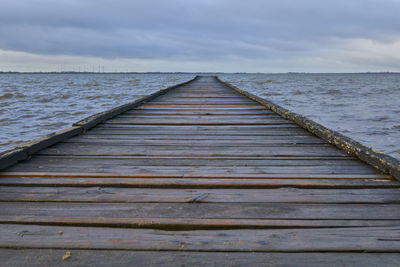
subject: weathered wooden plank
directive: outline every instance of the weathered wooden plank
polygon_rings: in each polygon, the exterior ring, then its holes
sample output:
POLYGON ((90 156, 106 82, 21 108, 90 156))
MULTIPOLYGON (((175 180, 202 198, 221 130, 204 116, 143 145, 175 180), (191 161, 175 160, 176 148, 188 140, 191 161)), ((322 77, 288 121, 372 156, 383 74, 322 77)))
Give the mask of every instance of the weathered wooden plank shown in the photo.
POLYGON ((202 99, 206 98, 215 99, 243 99, 243 96, 235 91, 231 90, 230 92, 228 91, 223 92, 221 91, 199 92, 189 92, 190 89, 186 86, 186 90, 183 91, 175 90, 169 93, 166 97, 177 99, 183 98, 184 99, 202 99))
MULTIPOLYGON (((88 167, 111 166, 130 166, 134 167, 141 166, 177 166, 181 167, 186 166, 197 167, 204 166, 211 167, 215 166, 224 167, 246 167, 255 166, 259 167, 272 166, 327 166, 331 167, 336 166, 354 166, 362 168, 370 169, 372 168, 356 160, 351 160, 346 158, 334 159, 301 159, 295 158, 287 159, 283 158, 273 159, 245 159, 247 158, 237 159, 233 158, 231 159, 217 158, 213 159, 199 158, 146 158, 139 157, 127 158, 108 158, 96 157, 92 158, 88 157, 65 157, 39 156, 20 164, 24 168, 39 166, 57 166, 61 167, 80 166, 88 167)), ((19 167, 15 166, 14 170, 19 167)))
POLYGON ((154 105, 158 106, 165 105, 171 105, 171 104, 179 106, 192 106, 190 105, 197 106, 209 106, 207 105, 214 106, 230 106, 234 105, 241 106, 251 106, 251 107, 260 105, 257 102, 249 100, 245 100, 235 101, 208 101, 210 100, 202 101, 197 100, 193 101, 177 101, 179 100, 171 101, 167 101, 157 100, 146 103, 145 105, 151 106, 154 105))
POLYGON ((180 140, 184 138, 188 140, 197 140, 201 139, 206 140, 237 140, 239 139, 248 141, 267 140, 287 140, 294 139, 317 140, 321 143, 325 143, 319 139, 305 132, 292 132, 286 133, 280 129, 276 131, 269 131, 258 134, 253 132, 249 133, 243 132, 244 133, 238 132, 231 134, 227 131, 223 132, 206 132, 208 131, 197 132, 193 130, 187 131, 171 131, 167 130, 163 131, 157 130, 153 130, 141 131, 140 129, 136 130, 131 130, 123 128, 114 130, 110 128, 105 128, 98 130, 90 130, 80 137, 84 138, 88 138, 119 139, 124 140, 135 139, 150 140, 154 139, 171 140, 180 140), (193 135, 192 139, 187 135, 193 135))
MULTIPOLYGON (((233 143, 229 140, 225 140, 221 142, 215 140, 209 141, 208 140, 201 142, 186 140, 181 142, 177 141, 172 141, 164 139, 158 143, 153 141, 149 141, 143 140, 143 143, 139 144, 139 145, 134 142, 127 140, 127 143, 123 140, 103 140, 99 141, 92 138, 86 141, 82 141, 76 142, 73 139, 67 142, 62 142, 62 144, 70 144, 76 146, 131 146, 143 146, 150 147, 154 146, 159 147, 177 147, 175 146, 184 147, 202 147, 206 148, 217 147, 232 147, 233 143)), ((305 147, 318 149, 319 148, 333 148, 329 144, 323 143, 314 142, 310 143, 303 143, 285 142, 281 143, 273 142, 264 143, 242 142, 238 141, 238 146, 235 141, 235 147, 239 146, 244 147, 273 147, 277 146, 285 148, 298 147, 305 147)))
POLYGON ((131 119, 129 120, 136 119, 200 119, 207 120, 207 119, 223 121, 242 120, 257 120, 261 119, 266 120, 279 120, 290 121, 284 119, 278 115, 274 114, 249 114, 233 115, 229 114, 219 115, 214 115, 205 113, 200 115, 198 114, 193 115, 183 114, 159 114, 151 113, 149 114, 123 114, 110 120, 110 121, 114 121, 117 119, 131 119))
POLYGON ((107 121, 103 124, 142 124, 169 124, 178 125, 178 123, 192 125, 206 124, 225 125, 249 125, 288 124, 293 124, 293 122, 279 118, 265 118, 261 117, 255 118, 249 118, 245 117, 241 118, 223 118, 225 119, 202 116, 195 116, 183 118, 162 116, 154 116, 153 118, 145 117, 136 117, 130 118, 125 116, 123 117, 121 116, 107 121))
POLYGON ((211 145, 215 144, 219 145, 224 144, 230 144, 234 143, 239 146, 243 145, 254 146, 262 146, 268 144, 275 144, 279 145, 290 144, 324 144, 326 143, 317 138, 310 136, 299 137, 295 136, 279 137, 275 136, 258 138, 258 137, 251 138, 243 137, 242 138, 238 137, 233 138, 225 137, 206 137, 196 136, 192 138, 185 136, 170 137, 166 136, 159 136, 158 138, 154 136, 149 137, 141 136, 135 136, 125 135, 127 137, 115 136, 84 135, 76 137, 70 138, 64 141, 66 143, 83 143, 87 142, 98 143, 107 143, 120 144, 118 143, 139 145, 148 144, 170 144, 179 145, 183 144, 194 145, 211 145))
POLYGON ((112 164, 102 164, 101 163, 91 166, 73 166, 73 170, 70 165, 56 165, 46 164, 34 166, 30 165, 22 165, 9 168, 8 171, 15 171, 38 172, 44 169, 49 172, 57 172, 61 173, 76 172, 84 172, 95 173, 99 171, 106 173, 135 174, 171 174, 181 177, 183 175, 190 175, 194 176, 198 173, 207 174, 211 176, 219 174, 232 175, 243 175, 245 178, 247 175, 260 174, 279 174, 283 173, 292 174, 377 174, 375 169, 362 166, 284 166, 236 167, 238 166, 230 167, 186 166, 136 166, 128 164, 124 165, 116 166, 112 164))
POLYGON ((166 97, 180 98, 198 98, 202 99, 207 98, 213 98, 217 99, 219 98, 226 99, 224 98, 231 99, 238 99, 243 98, 240 94, 235 91, 227 89, 226 86, 222 85, 224 87, 218 88, 216 88, 217 84, 215 82, 212 90, 204 91, 201 90, 200 86, 204 86, 204 84, 199 84, 194 88, 187 85, 181 90, 178 88, 175 90, 169 93, 166 97), (220 89, 224 89, 225 90, 220 90, 220 89))
POLYGON ((199 119, 206 120, 208 119, 217 120, 217 119, 222 121, 227 120, 242 120, 249 119, 247 120, 254 119, 262 119, 269 120, 267 119, 275 120, 279 119, 282 120, 282 118, 276 115, 272 114, 233 114, 235 115, 227 114, 209 114, 205 113, 193 114, 187 114, 171 113, 161 114, 148 112, 149 113, 136 113, 124 114, 115 118, 127 119, 132 120, 137 118, 144 119, 146 118, 151 119, 157 119, 161 118, 170 119, 199 119))
POLYGON ((43 215, 0 215, 0 224, 28 224, 53 225, 91 227, 92 226, 134 228, 146 228, 168 230, 194 230, 235 229, 258 229, 281 228, 321 228, 344 227, 365 227, 400 226, 400 220, 320 220, 303 220, 289 219, 291 220, 270 219, 212 219, 206 218, 202 219, 194 218, 129 218, 113 217, 109 214, 113 212, 108 212, 107 216, 94 217, 86 216, 65 216, 43 215))
POLYGON ((186 166, 182 165, 171 166, 169 165, 153 165, 149 162, 145 165, 136 165, 127 163, 119 165, 104 162, 100 160, 97 163, 84 165, 72 165, 67 161, 50 164, 43 162, 36 164, 21 164, 18 166, 10 167, 8 171, 40 172, 44 169, 50 172, 54 172, 67 173, 71 171, 71 166, 73 166, 73 172, 88 172, 94 173, 100 171, 107 173, 118 173, 133 174, 137 173, 166 174, 196 175, 198 173, 213 175, 214 174, 241 174, 245 175, 252 174, 274 173, 278 174, 282 173, 303 174, 333 174, 377 174, 376 170, 367 166, 359 165, 310 165, 281 164, 262 166, 263 165, 254 166, 213 166, 190 164, 186 166))
POLYGON ((211 138, 220 139, 226 136, 230 139, 242 138, 265 138, 282 136, 292 137, 290 136, 303 137, 307 137, 312 136, 305 132, 300 131, 294 132, 288 132, 284 130, 276 131, 258 132, 254 132, 226 131, 212 131, 214 132, 206 131, 199 132, 193 131, 182 131, 150 130, 146 130, 123 128, 118 129, 104 128, 100 129, 101 128, 90 130, 87 134, 87 136, 92 135, 106 135, 112 138, 118 138, 118 136, 123 136, 123 138, 127 138, 131 137, 136 138, 136 136, 144 137, 144 139, 149 138, 155 137, 172 138, 186 137, 187 138, 191 136, 195 139, 202 138, 211 138))
MULTIPOLYGON (((219 106, 215 105, 188 105, 186 106, 182 106, 178 107, 181 109, 185 109, 210 110, 218 109, 221 110, 229 110, 233 109, 240 110, 263 110, 266 108, 260 105, 223 105, 219 106)), ((143 105, 136 108, 137 109, 141 110, 142 109, 174 109, 178 108, 174 105, 143 105)))
POLYGON ((338 251, 361 252, 400 252, 400 227, 325 228, 319 229, 281 229, 247 230, 167 231, 148 229, 131 229, 88 227, 84 229, 77 227, 62 227, 63 234, 59 236, 60 226, 19 225, 3 224, 0 230, 0 248, 74 248, 144 250, 168 250, 197 251, 249 251, 272 252, 322 252, 329 251, 334 252, 338 251))
POLYGON ((287 146, 275 147, 271 146, 267 147, 250 147, 247 149, 242 147, 228 146, 216 146, 212 147, 196 146, 163 146, 141 146, 119 145, 96 145, 96 146, 89 144, 84 145, 78 144, 67 144, 61 143, 57 145, 46 149, 38 153, 42 155, 137 155, 135 156, 141 155, 145 156, 150 155, 157 155, 161 156, 166 155, 176 155, 185 156, 196 155, 219 156, 228 156, 232 155, 241 156, 341 156, 345 157, 347 155, 339 150, 328 146, 324 147, 302 146, 287 146))
POLYGON ((67 173, 47 172, 0 172, 0 178, 7 177, 53 177, 57 178, 60 177, 83 178, 156 178, 207 178, 234 179, 234 178, 241 179, 293 179, 366 179, 392 179, 391 176, 379 173, 375 174, 289 174, 285 173, 271 174, 203 174, 200 173, 196 174, 185 174, 181 175, 177 174, 151 174, 147 173, 135 174, 107 173, 95 173, 71 172, 67 173))
MULTIPOLYGON (((159 129, 151 129, 146 126, 137 127, 133 126, 125 127, 106 127, 98 126, 87 133, 87 135, 101 134, 102 135, 128 135, 132 136, 136 135, 155 136, 168 136, 164 138, 176 136, 189 136, 198 137, 219 136, 236 137, 236 136, 253 138, 254 137, 285 136, 313 136, 303 130, 294 128, 289 130, 288 127, 275 127, 270 126, 270 129, 258 130, 250 130, 252 131, 237 129, 188 129, 181 129, 165 128, 161 125, 159 129)), ((200 128, 204 126, 196 126, 200 128)))
POLYGON ((136 125, 128 126, 119 126, 111 125, 101 124, 95 128, 98 129, 108 128, 119 129, 117 128, 125 129, 129 129, 137 131, 140 130, 149 130, 180 131, 190 132, 191 131, 195 131, 200 134, 203 131, 213 132, 224 131, 241 131, 250 134, 250 132, 259 132, 272 131, 279 130, 277 131, 296 132, 301 132, 308 133, 311 137, 312 135, 307 132, 293 124, 279 125, 230 125, 206 125, 202 126, 192 125, 185 125, 181 126, 177 125, 158 125, 134 126, 136 125))
POLYGON ((266 119, 262 118, 249 120, 247 119, 238 119, 226 120, 207 118, 189 118, 185 119, 169 118, 138 118, 134 120, 130 120, 125 118, 119 118, 107 121, 103 125, 110 124, 143 125, 169 125, 217 125, 265 125, 284 124, 288 124, 290 125, 294 123, 289 121, 281 119, 266 119))
POLYGON ((203 131, 188 130, 190 131, 179 130, 175 131, 171 130, 151 130, 141 129, 119 128, 103 128, 99 127, 98 129, 94 129, 89 132, 87 136, 92 135, 125 136, 140 136, 146 138, 146 137, 151 138, 155 136, 166 138, 171 138, 175 139, 181 136, 186 137, 193 136, 194 139, 203 138, 211 138, 220 139, 225 136, 230 139, 235 138, 250 138, 248 139, 257 138, 265 138, 282 136, 285 137, 310 137, 311 135, 305 132, 296 130, 288 132, 288 131, 284 129, 278 130, 273 129, 269 131, 265 131, 246 132, 232 130, 210 131, 205 130, 203 131))
POLYGON ((180 93, 172 91, 171 93, 161 96, 153 100, 156 101, 168 102, 172 101, 183 102, 192 101, 196 102, 197 101, 206 101, 217 102, 222 101, 220 102, 229 101, 240 101, 247 102, 252 101, 253 104, 255 102, 254 101, 247 98, 243 98, 240 94, 227 96, 214 97, 210 97, 198 95, 186 96, 180 96, 180 93))
POLYGON ((205 266, 245 266, 250 263, 255 266, 262 266, 266 264, 273 266, 297 266, 301 267, 318 266, 334 267, 339 266, 396 266, 400 260, 400 254, 394 253, 281 253, 254 253, 238 252, 234 253, 214 252, 188 252, 166 251, 129 251, 113 250, 109 251, 101 250, 69 250, 72 256, 63 262, 62 258, 68 250, 62 249, 0 249, 0 257, 5 266, 29 266, 36 267, 65 265, 72 266, 113 266, 117 267, 122 266, 205 266))
MULTIPOLYGON (((172 92, 166 95, 160 97, 156 100, 163 100, 163 101, 171 99, 185 99, 183 100, 190 99, 198 99, 198 98, 206 100, 220 100, 220 99, 224 100, 228 99, 237 100, 243 100, 243 96, 234 91, 225 91, 231 94, 229 95, 225 93, 224 94, 220 91, 218 91, 219 94, 215 97, 204 95, 193 94, 189 94, 188 90, 180 90, 180 92, 178 88, 178 90, 172 92)), ((221 88, 225 87, 224 86, 223 84, 221 88)), ((247 100, 249 99, 244 99, 247 100)))
POLYGON ((247 98, 243 98, 243 96, 234 91, 230 91, 234 93, 229 95, 228 94, 224 94, 223 96, 221 91, 220 94, 212 96, 208 95, 200 95, 196 94, 188 95, 186 92, 186 95, 183 95, 182 92, 176 91, 171 91, 170 93, 159 97, 154 101, 215 101, 213 102, 220 101, 249 101, 249 99, 247 98))
POLYGON ((283 203, 236 203, 233 205, 230 203, 195 203, 191 202, 183 203, 94 203, 81 202, 77 203, 69 202, 0 202, 2 209, 1 216, 17 216, 29 218, 34 218, 31 216, 52 216, 69 218, 89 217, 102 219, 103 218, 152 218, 156 220, 161 218, 178 219, 242 219, 295 220, 384 220, 400 220, 399 204, 315 204, 283 203))
MULTIPOLYGON (((398 188, 376 189, 311 189, 289 188, 265 189, 243 189, 239 190, 229 189, 160 189, 138 188, 93 187, 91 188, 85 187, 81 188, 75 187, 16 187, 8 186, 6 187, 0 187, 0 201, 25 201, 40 202, 44 201, 71 202, 120 202, 133 203, 166 202, 183 203, 192 202, 197 196, 206 196, 198 202, 211 203, 223 202, 230 203, 240 203, 244 202, 249 203, 265 202, 272 203, 400 203, 400 191, 398 188)), ((400 209, 398 212, 400 216, 400 209)))
MULTIPOLYGON (((157 159, 195 159, 218 160, 271 160, 310 160, 311 162, 314 160, 330 160, 353 161, 360 161, 356 158, 350 157, 343 157, 339 156, 335 157, 331 156, 310 156, 304 157, 292 156, 284 156, 254 157, 244 157, 232 155, 232 156, 215 157, 201 156, 197 157, 177 156, 124 156, 107 156, 103 155, 99 156, 77 156, 71 155, 57 156, 35 155, 35 158, 53 159, 57 158, 64 159, 150 159, 148 160, 157 159)), ((391 177, 386 175, 384 176, 391 177)), ((368 166, 369 165, 363 165, 368 166)))
POLYGON ((205 178, 116 178, 98 178, 54 177, 53 178, 39 177, 16 177, 8 178, 2 177, 0 180, 0 185, 9 186, 53 186, 76 187, 91 187, 95 186, 110 187, 169 188, 235 188, 239 189, 254 188, 258 189, 265 188, 281 188, 285 187, 300 188, 306 188, 333 189, 337 188, 350 189, 385 188, 400 188, 400 183, 387 179, 223 179, 213 178, 209 179, 205 178))
POLYGON ((210 121, 196 122, 190 120, 177 122, 176 120, 166 120, 165 121, 159 120, 139 120, 131 122, 124 120, 125 121, 107 122, 103 123, 102 127, 109 127, 115 125, 119 127, 126 125, 157 125, 155 126, 162 125, 168 125, 166 126, 175 125, 206 125, 227 126, 238 126, 242 125, 246 126, 251 125, 289 125, 294 125, 293 123, 284 121, 266 122, 265 120, 261 121, 249 122, 245 121, 239 122, 214 122, 210 121))
POLYGON ((159 105, 176 105, 177 107, 182 106, 188 106, 193 105, 197 106, 208 105, 218 105, 220 106, 225 105, 229 106, 234 105, 255 106, 260 104, 252 100, 245 98, 242 99, 238 98, 234 99, 218 98, 220 99, 214 98, 210 99, 204 98, 174 98, 173 96, 169 96, 162 99, 158 98, 148 103, 148 104, 159 105))
POLYGON ((274 116, 277 114, 267 109, 253 110, 239 110, 235 109, 229 110, 207 110, 207 111, 199 109, 181 109, 175 108, 177 109, 134 109, 127 111, 121 114, 128 115, 193 115, 214 116, 212 115, 219 116, 240 116, 259 115, 274 116))
POLYGON ((242 136, 278 136, 276 135, 285 136, 312 136, 312 135, 292 124, 280 125, 235 125, 237 126, 229 125, 114 125, 111 124, 107 125, 99 125, 89 133, 102 133, 107 134, 109 133, 114 134, 123 133, 128 134, 171 135, 171 134, 178 135, 216 135, 221 134, 233 136, 241 135, 242 136))

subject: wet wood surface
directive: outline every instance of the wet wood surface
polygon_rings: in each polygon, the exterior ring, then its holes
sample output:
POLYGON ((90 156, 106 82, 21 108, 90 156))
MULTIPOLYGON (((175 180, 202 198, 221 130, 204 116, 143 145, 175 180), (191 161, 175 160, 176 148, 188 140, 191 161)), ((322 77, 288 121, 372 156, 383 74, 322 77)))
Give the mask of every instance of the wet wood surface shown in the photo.
POLYGON ((192 82, 174 89, 102 123, 82 134, 65 140, 40 151, 31 158, 0 172, 0 259, 9 266, 69 264, 70 266, 147 264, 168 265, 261 265, 270 261, 278 266, 347 265, 369 265, 391 266, 400 260, 400 183, 341 151, 256 102, 245 97, 219 82, 213 77, 200 77, 192 82), (72 254, 63 260, 66 251, 72 254))

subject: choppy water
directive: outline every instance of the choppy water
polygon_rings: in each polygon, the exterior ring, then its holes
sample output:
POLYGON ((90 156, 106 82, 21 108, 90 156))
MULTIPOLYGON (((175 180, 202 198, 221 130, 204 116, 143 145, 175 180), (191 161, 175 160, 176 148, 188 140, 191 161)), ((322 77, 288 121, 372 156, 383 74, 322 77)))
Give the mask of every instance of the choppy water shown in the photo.
MULTIPOLYGON (((327 127, 338 131, 354 139, 400 159, 400 74, 222 74, 221 78, 239 87, 312 119, 327 127)), ((195 76, 191 74, 0 74, 0 151, 4 151, 22 142, 68 127, 74 122, 93 114, 127 103, 162 88, 186 81, 195 76)))
POLYGON ((135 100, 163 88, 189 80, 195 76, 190 74, 0 74, 0 152, 9 149, 21 143, 55 131, 69 127, 73 123, 86 117, 135 100))
POLYGON ((221 79, 229 82, 238 87, 246 90, 254 94, 267 99, 292 111, 303 115, 329 128, 337 131, 366 145, 382 151, 400 160, 400 74, 233 74, 220 75, 221 79))

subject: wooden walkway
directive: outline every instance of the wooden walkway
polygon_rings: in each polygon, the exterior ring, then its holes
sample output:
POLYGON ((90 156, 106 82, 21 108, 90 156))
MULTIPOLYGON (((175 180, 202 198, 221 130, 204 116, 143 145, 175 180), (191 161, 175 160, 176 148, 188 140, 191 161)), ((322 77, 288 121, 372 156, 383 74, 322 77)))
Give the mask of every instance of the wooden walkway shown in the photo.
POLYGON ((400 260, 400 183, 330 145, 256 102, 245 97, 211 77, 200 77, 191 83, 175 88, 151 101, 100 124, 83 134, 68 139, 38 152, 30 159, 14 165, 0 173, 0 264, 39 266, 63 263, 78 266, 158 265, 189 266, 201 264, 213 266, 234 265, 281 265, 308 266, 313 265, 336 266, 341 264, 387 266, 399 265, 400 260), (63 261, 61 256, 72 253, 63 261))

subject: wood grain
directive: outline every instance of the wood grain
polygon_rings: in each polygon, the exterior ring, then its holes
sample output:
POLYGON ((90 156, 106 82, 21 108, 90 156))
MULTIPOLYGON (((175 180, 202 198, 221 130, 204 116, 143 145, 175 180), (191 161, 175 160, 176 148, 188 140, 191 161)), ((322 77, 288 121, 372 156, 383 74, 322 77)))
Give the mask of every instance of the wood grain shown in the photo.
POLYGON ((69 227, 3 224, 0 230, 0 248, 43 248, 76 249, 88 248, 95 249, 106 249, 184 251, 210 251, 233 252, 239 251, 254 252, 336 252, 340 251, 359 252, 400 252, 400 227, 381 227, 301 229, 226 230, 166 231, 151 229, 142 229, 86 227, 84 232, 81 227, 69 227), (63 234, 59 235, 61 229, 63 234))
POLYGON ((73 266, 96 266, 100 267, 107 266, 130 266, 134 265, 141 266, 217 266, 245 266, 250 263, 256 266, 262 266, 266 264, 273 266, 301 266, 299 267, 320 266, 334 267, 339 266, 396 266, 400 259, 400 254, 394 253, 302 253, 253 253, 237 252, 233 253, 215 252, 191 252, 169 251, 133 251, 113 250, 109 251, 105 250, 69 250, 72 256, 67 260, 62 262, 62 256, 68 251, 64 249, 0 249, 0 257, 5 266, 31 266, 35 267, 64 265, 73 266))

